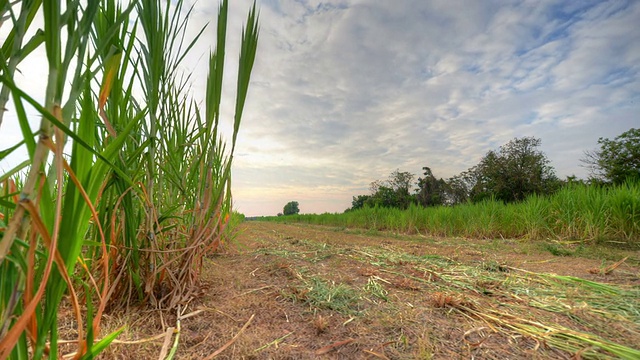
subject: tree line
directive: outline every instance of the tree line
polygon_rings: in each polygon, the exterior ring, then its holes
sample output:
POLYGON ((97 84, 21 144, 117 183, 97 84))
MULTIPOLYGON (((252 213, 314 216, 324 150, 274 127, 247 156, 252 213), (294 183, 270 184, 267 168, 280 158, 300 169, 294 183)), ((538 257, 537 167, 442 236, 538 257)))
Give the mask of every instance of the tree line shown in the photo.
POLYGON ((558 178, 546 155, 540 150, 541 140, 533 137, 515 138, 502 146, 497 150, 492 150, 485 154, 478 164, 459 174, 447 179, 436 178, 430 167, 423 167, 423 175, 414 183, 415 174, 397 169, 385 180, 378 180, 371 183, 370 194, 354 196, 349 211, 365 207, 388 207, 406 209, 412 204, 425 206, 453 205, 470 202, 476 203, 488 199, 495 199, 506 203, 522 201, 531 195, 550 195, 568 183, 584 183, 603 186, 611 184, 620 184, 626 181, 640 181, 640 129, 633 128, 612 139, 600 138, 598 142, 599 148, 592 151, 587 151, 581 161, 585 167, 589 169, 589 177, 586 181, 570 176, 563 180, 558 178))

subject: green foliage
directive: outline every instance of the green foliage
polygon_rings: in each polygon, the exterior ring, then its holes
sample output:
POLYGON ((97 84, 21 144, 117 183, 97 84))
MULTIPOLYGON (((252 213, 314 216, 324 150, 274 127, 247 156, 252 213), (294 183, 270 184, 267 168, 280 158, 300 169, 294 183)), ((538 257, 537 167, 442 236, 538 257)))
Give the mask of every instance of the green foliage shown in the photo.
MULTIPOLYGON (((552 195, 546 197, 533 195, 521 202, 511 203, 489 199, 476 203, 467 203, 454 206, 440 206, 425 208, 414 205, 405 210, 395 208, 367 207, 339 214, 300 215, 287 219, 287 221, 347 228, 371 229, 377 231, 390 231, 400 233, 421 233, 434 236, 483 238, 491 239, 500 238, 526 238, 534 240, 546 240, 551 239, 587 242, 621 243, 633 246, 640 246, 640 182, 628 182, 622 185, 611 187, 601 187, 592 185, 574 184, 564 187, 552 195)), ((270 217, 262 220, 282 221, 282 218, 270 217)))
POLYGON ((304 302, 317 309, 327 309, 346 314, 352 314, 357 312, 359 299, 358 293, 350 287, 342 283, 338 284, 317 277, 313 277, 305 282, 307 287, 303 298, 304 302))
POLYGON ((408 172, 402 172, 396 170, 389 175, 388 180, 378 180, 371 183, 371 195, 361 195, 353 197, 352 208, 348 211, 367 207, 381 207, 406 209, 411 204, 415 203, 415 196, 411 194, 414 175, 408 172))
POLYGON ((372 295, 385 302, 389 300, 388 296, 388 292, 380 282, 385 280, 380 279, 376 276, 371 276, 368 280, 366 285, 364 286, 364 290, 372 295))
POLYGON ((299 213, 299 203, 296 201, 291 201, 284 206, 283 211, 283 215, 295 215, 299 213))
POLYGON ((571 250, 566 248, 561 245, 554 243, 548 243, 544 245, 544 249, 546 250, 555 256, 570 256, 574 254, 574 251, 571 250))
POLYGON ((541 143, 540 139, 528 137, 514 139, 504 145, 497 151, 489 151, 474 169, 476 182, 471 191, 471 199, 475 202, 492 197, 505 202, 523 201, 526 197, 532 194, 550 194, 559 188, 560 183, 553 168, 549 165, 549 161, 543 153, 537 149, 541 143))
POLYGON ((617 184, 621 184, 627 180, 636 181, 640 180, 640 129, 633 128, 618 136, 613 140, 605 138, 599 138, 598 142, 600 149, 585 153, 585 157, 581 160, 590 169, 592 178, 597 181, 605 181, 617 184))
POLYGON ((448 188, 447 183, 442 179, 436 179, 429 167, 423 167, 424 173, 424 177, 418 179, 418 192, 416 196, 417 202, 424 207, 442 205, 445 201, 448 188))
MULTIPOLYGON (((561 188, 562 182, 556 177, 554 169, 550 165, 546 155, 537 149, 542 141, 533 137, 515 138, 495 151, 489 151, 481 160, 479 164, 467 170, 444 181, 435 179, 427 173, 420 188, 429 187, 424 196, 433 202, 442 199, 444 204, 462 204, 468 202, 479 202, 489 199, 499 200, 505 202, 513 202, 522 201, 533 194, 549 195, 561 188), (431 194, 436 198, 432 200, 426 194, 431 194)), ((429 203, 424 200, 420 203, 429 203)))
POLYGON ((376 187, 376 191, 372 194, 367 204, 371 207, 376 207, 374 206, 393 208, 404 208, 408 205, 408 201, 406 201, 409 195, 404 189, 395 189, 382 185, 376 187))
POLYGON ((364 207, 367 203, 371 197, 370 195, 357 195, 359 196, 354 196, 352 202, 352 206, 351 208, 346 210, 349 211, 359 209, 364 207))
POLYGON ((383 207, 405 209, 414 202, 414 198, 411 194, 412 186, 414 175, 408 172, 401 172, 398 169, 391 173, 386 181, 374 181, 371 185, 371 195, 366 204, 370 207, 383 207))
POLYGON ((114 0, 81 2, 53 0, 44 2, 39 0, 0 4, 0 18, 13 23, 11 34, 4 40, 0 54, 0 126, 6 103, 13 99, 23 139, 0 150, 0 157, 6 157, 24 144, 29 157, 0 177, 0 358, 57 357, 58 312, 63 301, 73 304, 78 340, 77 358, 93 358, 113 341, 122 329, 108 335, 100 335, 100 319, 107 306, 114 308, 140 302, 158 309, 173 309, 193 297, 204 257, 233 235, 229 227, 242 219, 231 214, 230 168, 258 41, 256 5, 247 16, 241 47, 231 151, 227 150, 218 133, 228 1, 224 0, 219 9, 216 52, 211 56, 204 112, 189 95, 188 79, 177 70, 204 29, 193 38, 186 38, 189 13, 180 1, 143 0, 126 5, 114 0), (45 101, 41 105, 12 81, 19 64, 37 47, 44 47, 49 65, 45 101), (29 39, 25 38, 34 17, 41 13, 45 26, 29 39), (32 131, 25 105, 35 107, 40 119, 39 130, 32 131), (144 96, 136 99, 133 89, 141 89, 144 96))
POLYGON ((447 188, 447 192, 446 196, 448 204, 463 204, 470 201, 470 196, 472 189, 477 182, 476 173, 472 171, 476 168, 472 168, 468 170, 452 177, 446 180, 447 188))

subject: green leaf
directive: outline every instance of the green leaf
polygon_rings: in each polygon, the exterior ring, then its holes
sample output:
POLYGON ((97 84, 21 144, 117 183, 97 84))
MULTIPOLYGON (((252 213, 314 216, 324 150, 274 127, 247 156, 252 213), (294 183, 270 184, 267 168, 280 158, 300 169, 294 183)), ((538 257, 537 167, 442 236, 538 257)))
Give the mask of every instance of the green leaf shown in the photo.
POLYGON ((90 351, 85 354, 82 358, 82 360, 88 360, 93 359, 111 344, 126 328, 126 325, 108 335, 98 342, 91 347, 90 351))
POLYGON ((9 148, 4 150, 0 150, 0 160, 2 160, 9 155, 14 151, 25 143, 25 140, 22 140, 22 141, 15 145, 9 148))
POLYGON ((0 176, 0 182, 2 182, 6 180, 15 175, 22 170, 28 167, 31 163, 29 160, 24 161, 8 171, 1 175, 0 176))

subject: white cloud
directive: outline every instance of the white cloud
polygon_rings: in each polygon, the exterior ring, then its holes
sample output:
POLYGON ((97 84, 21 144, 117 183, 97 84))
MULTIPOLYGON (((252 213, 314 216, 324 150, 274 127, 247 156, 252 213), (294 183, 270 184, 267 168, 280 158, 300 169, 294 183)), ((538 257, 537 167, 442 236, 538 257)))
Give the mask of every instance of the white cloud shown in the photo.
MULTIPOLYGON (((234 165, 234 194, 237 207, 248 215, 275 214, 289 201, 297 199, 303 212, 341 211, 350 205, 352 195, 365 194, 371 181, 384 178, 396 168, 420 175, 422 166, 430 166, 437 176, 449 177, 474 165, 489 150, 499 147, 514 137, 534 136, 542 139, 542 150, 546 152, 560 176, 586 174, 579 161, 584 151, 597 147, 597 137, 613 137, 637 125, 640 111, 640 33, 640 2, 590 0, 569 2, 557 0, 493 1, 411 0, 393 1, 341 0, 260 0, 260 43, 234 165)), ((251 0, 231 1, 225 84, 228 98, 235 90, 235 71, 240 40, 239 27, 244 22, 251 0)), ((206 58, 199 55, 209 50, 216 28, 211 26, 187 63, 193 69, 194 95, 203 94, 206 58)), ((215 22, 216 7, 203 0, 196 3, 191 32, 208 22, 215 22)), ((233 116, 233 101, 223 102, 225 119, 233 116)))
MULTIPOLYGON (((534 136, 543 139, 543 147, 561 176, 573 174, 586 175, 578 162, 584 150, 595 148, 598 136, 613 137, 633 126, 632 109, 638 110, 638 31, 630 31, 640 19, 638 3, 537 1, 455 2, 451 1, 341 2, 341 6, 330 11, 314 11, 316 3, 304 5, 302 1, 279 1, 278 11, 263 13, 263 65, 256 68, 255 80, 270 87, 255 86, 248 107, 244 140, 268 138, 283 145, 278 153, 294 152, 300 158, 282 164, 291 171, 264 165, 263 172, 273 174, 279 183, 271 188, 274 193, 296 182, 295 171, 306 174, 309 192, 330 179, 325 176, 328 170, 343 171, 350 184, 365 190, 370 181, 384 177, 397 168, 418 174, 422 166, 430 166, 438 176, 451 176, 476 164, 482 155, 515 137, 534 136)), ((338 211, 349 205, 353 193, 345 188, 343 200, 330 208, 317 208, 312 211, 338 211)), ((271 205, 255 209, 254 213, 270 213, 290 199, 283 197, 271 205)), ((249 151, 243 161, 251 162, 253 152, 249 151)), ((276 8, 269 2, 263 2, 262 8, 276 8)), ((259 158, 272 156, 267 148, 259 158)), ((244 199, 239 195, 235 198, 241 205, 244 199)), ((298 200, 304 205, 304 195, 298 200)))

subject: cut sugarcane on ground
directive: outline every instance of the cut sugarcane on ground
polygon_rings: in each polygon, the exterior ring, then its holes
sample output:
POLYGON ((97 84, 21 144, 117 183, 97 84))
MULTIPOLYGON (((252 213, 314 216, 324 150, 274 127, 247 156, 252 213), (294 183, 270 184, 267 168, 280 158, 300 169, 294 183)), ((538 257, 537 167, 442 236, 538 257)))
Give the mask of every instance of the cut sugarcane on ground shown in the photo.
MULTIPOLYGON (((235 241, 205 263, 203 295, 182 309, 176 357, 182 359, 202 359, 223 348, 216 358, 223 359, 426 359, 479 358, 486 359, 639 358, 640 350, 640 258, 637 250, 624 250, 591 245, 577 245, 509 239, 481 240, 457 238, 432 238, 419 235, 401 235, 362 230, 246 221, 239 228, 235 241)), ((116 328, 126 324, 126 330, 101 357, 106 359, 119 358, 157 359, 166 342, 171 348, 177 334, 177 315, 148 311, 133 311, 126 315, 119 313, 106 314, 104 326, 116 328)))

